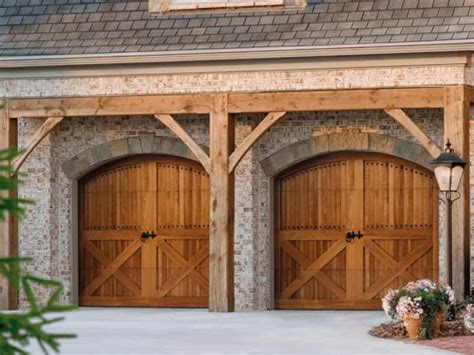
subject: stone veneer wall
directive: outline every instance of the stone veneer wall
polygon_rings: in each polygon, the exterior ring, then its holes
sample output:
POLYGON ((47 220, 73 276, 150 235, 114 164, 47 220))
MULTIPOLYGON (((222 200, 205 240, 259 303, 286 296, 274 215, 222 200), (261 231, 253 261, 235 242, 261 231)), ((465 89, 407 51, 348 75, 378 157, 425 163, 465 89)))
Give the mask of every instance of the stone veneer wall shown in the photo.
MULTIPOLYGON (((37 203, 30 207, 26 217, 19 225, 20 255, 32 256, 34 260, 30 267, 38 273, 62 280, 66 287, 65 303, 73 300, 72 255, 71 183, 62 170, 62 164, 82 151, 105 142, 125 137, 132 137, 144 132, 152 132, 159 136, 174 136, 153 117, 132 117, 86 118, 70 118, 63 121, 55 132, 42 143, 27 161, 22 170, 30 174, 20 192, 20 196, 33 198, 37 203)), ((309 138, 317 131, 330 131, 357 128, 410 140, 411 136, 391 118, 381 111, 341 111, 337 112, 310 112, 289 114, 270 130, 249 153, 241 163, 236 171, 235 237, 236 309, 267 309, 272 307, 272 255, 270 178, 262 171, 260 161, 289 144, 309 138)), ((443 122, 441 110, 409 110, 408 114, 440 145, 442 141, 443 122)), ((179 116, 180 122, 199 144, 208 145, 208 119, 200 116, 179 116)), ((236 143, 240 143, 263 116, 236 115, 236 143)), ((19 144, 23 146, 42 122, 37 119, 21 119, 19 126, 19 144)), ((441 263, 445 260, 441 254, 441 263)))

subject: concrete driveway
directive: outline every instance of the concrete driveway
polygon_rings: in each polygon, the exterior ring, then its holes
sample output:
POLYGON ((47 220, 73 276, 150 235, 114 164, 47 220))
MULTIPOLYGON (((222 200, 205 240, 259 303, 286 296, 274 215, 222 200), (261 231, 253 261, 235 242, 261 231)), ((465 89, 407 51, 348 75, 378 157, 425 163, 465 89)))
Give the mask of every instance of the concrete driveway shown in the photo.
MULTIPOLYGON (((287 311, 241 312, 226 314, 209 313, 205 310, 122 308, 81 308, 80 310, 69 314, 65 322, 49 327, 53 331, 77 333, 78 339, 64 340, 60 354, 234 354, 418 354, 449 354, 432 348, 395 341, 374 338, 366 334, 370 327, 387 319, 382 312, 366 311, 287 311)), ((41 354, 38 348, 32 347, 33 354, 41 354)))

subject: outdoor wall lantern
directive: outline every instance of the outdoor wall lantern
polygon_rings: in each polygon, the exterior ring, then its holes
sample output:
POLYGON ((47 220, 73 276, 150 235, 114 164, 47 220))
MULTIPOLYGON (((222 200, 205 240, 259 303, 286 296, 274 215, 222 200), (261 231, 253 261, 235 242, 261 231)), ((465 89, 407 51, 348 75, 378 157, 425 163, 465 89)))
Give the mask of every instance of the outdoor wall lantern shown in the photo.
POLYGON ((447 236, 446 241, 446 254, 447 276, 448 285, 452 287, 452 214, 452 205, 461 195, 458 191, 466 163, 466 162, 456 155, 451 147, 451 142, 447 141, 445 151, 439 155, 436 159, 431 162, 434 167, 435 176, 439 186, 440 192, 444 194, 445 200, 442 199, 446 206, 446 232, 447 236))

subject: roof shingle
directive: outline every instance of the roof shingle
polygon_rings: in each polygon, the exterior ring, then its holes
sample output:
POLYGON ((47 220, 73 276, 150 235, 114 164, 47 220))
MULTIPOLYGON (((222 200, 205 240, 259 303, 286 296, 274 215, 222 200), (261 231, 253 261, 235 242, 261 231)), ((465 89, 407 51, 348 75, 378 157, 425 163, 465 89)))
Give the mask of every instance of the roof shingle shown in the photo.
POLYGON ((0 4, 0 56, 37 55, 50 55, 74 53, 108 53, 166 51, 185 49, 199 50, 213 48, 246 48, 284 46, 304 46, 376 44, 406 42, 474 39, 474 0, 394 0, 388 1, 324 0, 314 4, 308 4, 304 10, 229 13, 197 14, 161 16, 148 12, 148 0, 3 0, 0 4))

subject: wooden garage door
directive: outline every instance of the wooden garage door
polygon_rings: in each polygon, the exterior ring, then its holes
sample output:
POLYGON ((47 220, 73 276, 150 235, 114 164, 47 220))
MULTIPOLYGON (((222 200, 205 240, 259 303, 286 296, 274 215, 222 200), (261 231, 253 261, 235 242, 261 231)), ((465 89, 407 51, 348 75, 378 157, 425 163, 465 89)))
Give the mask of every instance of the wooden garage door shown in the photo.
POLYGON ((80 181, 80 301, 80 305, 125 306, 206 307, 208 303, 209 207, 209 178, 200 166, 189 161, 166 158, 149 157, 125 160, 105 167, 80 181), (150 236, 142 240, 142 232, 148 232, 150 236))
POLYGON ((381 307, 380 299, 387 289, 399 287, 412 280, 423 278, 438 279, 438 190, 433 175, 429 170, 406 161, 382 155, 347 153, 331 156, 301 165, 281 175, 276 182, 276 228, 275 260, 276 270, 276 308, 317 309, 372 309, 381 307), (345 240, 348 232, 361 233, 363 237, 345 240))

